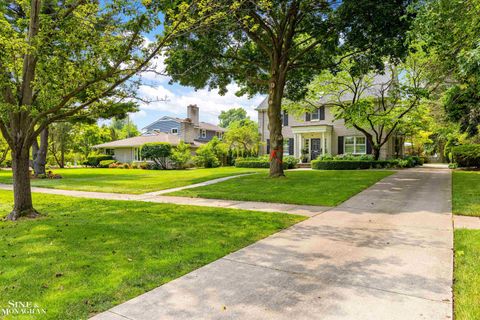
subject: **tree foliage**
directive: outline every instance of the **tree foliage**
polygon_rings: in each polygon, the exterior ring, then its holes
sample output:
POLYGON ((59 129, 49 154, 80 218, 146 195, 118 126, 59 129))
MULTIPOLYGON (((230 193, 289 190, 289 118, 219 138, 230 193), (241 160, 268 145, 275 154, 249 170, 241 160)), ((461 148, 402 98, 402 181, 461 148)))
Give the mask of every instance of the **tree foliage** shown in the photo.
POLYGON ((218 116, 220 123, 219 121, 219 126, 225 128, 229 128, 230 124, 234 122, 243 120, 248 119, 246 110, 242 108, 233 108, 226 111, 221 111, 220 115, 218 116))
POLYGON ((422 104, 434 88, 424 77, 424 72, 431 66, 423 53, 409 55, 405 63, 395 66, 391 65, 384 74, 368 71, 358 73, 358 65, 347 59, 342 63, 340 71, 334 74, 328 71, 323 72, 309 86, 309 91, 305 99, 299 103, 287 103, 286 107, 290 113, 297 114, 317 108, 321 105, 330 105, 336 119, 344 119, 346 125, 356 129, 364 134, 372 147, 375 159, 379 157, 381 147, 398 132, 404 134, 421 126, 422 119, 427 111, 422 104))
POLYGON ((143 158, 151 160, 161 169, 168 169, 168 164, 169 158, 172 154, 172 146, 170 143, 160 142, 158 143, 148 143, 142 146, 141 153, 143 158))
POLYGON ((172 161, 176 168, 181 169, 185 169, 192 158, 191 148, 190 145, 182 141, 180 141, 180 143, 174 148, 173 148, 171 153, 170 160, 172 161))
POLYGON ((168 51, 167 68, 174 81, 197 88, 205 87, 218 88, 222 94, 226 91, 227 85, 235 81, 240 87, 238 94, 268 93, 268 110, 271 153, 270 177, 282 176, 283 137, 280 117, 282 100, 286 96, 294 100, 301 98, 306 92, 306 86, 316 74, 328 68, 334 68, 343 54, 352 55, 360 51, 370 66, 382 56, 394 57, 404 52, 403 42, 409 23, 406 9, 410 1, 393 0, 394 4, 386 5, 384 1, 361 1, 347 0, 340 3, 327 1, 302 0, 222 1, 213 1, 223 13, 222 18, 217 21, 215 27, 204 30, 198 30, 176 39, 168 51))
POLYGON ((415 27, 412 37, 423 44, 423 48, 431 55, 431 60, 435 62, 435 66, 432 70, 438 73, 443 73, 447 79, 443 94, 442 102, 449 120, 460 124, 461 131, 467 133, 471 136, 477 135, 480 122, 480 45, 479 40, 480 36, 480 3, 476 1, 448 0, 430 0, 424 2, 423 6, 419 8, 419 13, 415 23, 415 27))
POLYGON ((239 120, 232 122, 228 128, 228 131, 224 135, 224 142, 228 145, 229 149, 234 155, 243 157, 248 156, 254 156, 258 154, 259 147, 260 143, 260 135, 258 129, 258 124, 251 120, 248 119, 244 120, 239 120))
POLYGON ((194 157, 194 161, 197 166, 208 168, 217 167, 226 163, 226 157, 228 150, 226 144, 221 141, 216 137, 215 137, 207 143, 199 147, 196 152, 196 156, 194 157))

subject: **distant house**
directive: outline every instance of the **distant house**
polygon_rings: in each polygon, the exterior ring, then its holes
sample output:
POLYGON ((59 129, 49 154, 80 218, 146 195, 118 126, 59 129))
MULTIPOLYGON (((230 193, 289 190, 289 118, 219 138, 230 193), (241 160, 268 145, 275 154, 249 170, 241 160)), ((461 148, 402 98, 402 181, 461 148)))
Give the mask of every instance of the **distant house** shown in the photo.
POLYGON ((112 154, 116 160, 123 163, 139 161, 142 161, 140 149, 145 143, 159 142, 166 142, 175 146, 181 141, 190 144, 193 152, 200 146, 209 141, 216 136, 221 139, 227 130, 216 125, 199 121, 199 108, 195 105, 189 105, 187 108, 187 118, 184 119, 166 116, 160 118, 142 129, 142 135, 135 137, 114 141, 94 146, 105 154, 112 154))
MULTIPOLYGON (((282 134, 284 138, 284 155, 291 155, 297 158, 303 158, 303 152, 308 162, 316 158, 321 155, 329 154, 333 155, 344 154, 352 154, 359 155, 372 153, 371 146, 363 133, 353 128, 346 126, 344 119, 335 119, 332 111, 332 107, 324 98, 323 101, 319 101, 319 106, 314 112, 306 112, 300 117, 295 117, 283 110, 281 115, 282 125, 282 134)), ((266 154, 270 154, 270 143, 268 125, 268 98, 265 98, 257 108, 259 129, 264 146, 260 153, 266 154)), ((380 156, 383 159, 403 155, 404 148, 403 143, 403 136, 399 135, 392 135, 386 144, 382 146, 380 156)), ((379 85, 387 80, 387 76, 379 75, 375 77, 375 83, 379 83, 379 85)), ((367 94, 371 96, 375 95, 376 86, 373 86, 367 94)), ((347 95, 343 99, 347 101, 352 98, 347 95)))

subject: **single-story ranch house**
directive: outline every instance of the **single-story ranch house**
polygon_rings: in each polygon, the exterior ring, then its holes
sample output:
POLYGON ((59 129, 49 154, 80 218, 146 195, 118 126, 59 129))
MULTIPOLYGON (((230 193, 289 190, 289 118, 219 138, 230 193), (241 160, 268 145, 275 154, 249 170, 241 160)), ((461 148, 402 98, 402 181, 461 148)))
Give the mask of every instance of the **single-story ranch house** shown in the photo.
MULTIPOLYGON (((291 155, 297 158, 302 158, 302 150, 306 151, 306 157, 308 162, 315 159, 320 155, 331 154, 331 155, 348 154, 360 155, 372 153, 372 149, 364 134, 353 128, 347 127, 343 119, 335 119, 331 107, 327 103, 319 102, 320 107, 313 112, 305 113, 300 119, 282 110, 282 132, 284 139, 284 155, 291 155)), ((267 110, 268 106, 268 98, 267 96, 256 109, 258 112, 258 120, 259 130, 263 144, 261 151, 262 154, 270 154, 268 122, 269 123, 267 110)), ((404 148, 404 139, 402 135, 393 135, 381 149, 380 159, 383 159, 403 156, 404 148)), ((381 74, 374 79, 378 82, 378 86, 389 77, 381 74)), ((370 94, 374 94, 375 86, 372 86, 370 94)), ((348 99, 347 95, 344 99, 348 99)))
POLYGON ((184 119, 164 116, 142 129, 142 135, 134 137, 110 142, 98 145, 94 147, 104 153, 113 155, 115 160, 124 163, 128 163, 142 160, 140 151, 142 146, 147 143, 162 142, 170 143, 174 146, 180 143, 180 141, 190 144, 193 152, 201 145, 208 142, 215 136, 222 138, 226 129, 220 127, 212 124, 199 121, 199 108, 195 105, 189 105, 187 108, 187 118, 184 119))

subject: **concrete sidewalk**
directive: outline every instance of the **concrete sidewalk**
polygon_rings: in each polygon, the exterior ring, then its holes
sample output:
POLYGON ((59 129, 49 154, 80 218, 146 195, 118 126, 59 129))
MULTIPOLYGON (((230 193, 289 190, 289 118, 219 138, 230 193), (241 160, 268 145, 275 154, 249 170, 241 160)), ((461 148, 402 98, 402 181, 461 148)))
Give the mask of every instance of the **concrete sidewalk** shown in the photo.
POLYGON ((199 319, 369 319, 452 319, 452 257, 451 174, 449 170, 435 169, 411 169, 401 171, 384 179, 336 208, 314 217, 238 251, 94 317, 95 320, 199 319))
MULTIPOLYGON (((32 192, 38 193, 51 194, 75 197, 108 200, 136 201, 174 204, 211 207, 217 207, 248 210, 252 211, 273 212, 279 212, 306 216, 311 217, 330 209, 330 207, 321 206, 301 205, 246 201, 228 200, 215 199, 193 198, 173 196, 163 196, 156 193, 142 194, 138 195, 82 191, 55 189, 48 188, 32 187, 32 192)), ((0 189, 9 190, 13 189, 12 185, 0 184, 0 189)), ((172 192, 173 189, 168 189, 168 192, 172 192)))

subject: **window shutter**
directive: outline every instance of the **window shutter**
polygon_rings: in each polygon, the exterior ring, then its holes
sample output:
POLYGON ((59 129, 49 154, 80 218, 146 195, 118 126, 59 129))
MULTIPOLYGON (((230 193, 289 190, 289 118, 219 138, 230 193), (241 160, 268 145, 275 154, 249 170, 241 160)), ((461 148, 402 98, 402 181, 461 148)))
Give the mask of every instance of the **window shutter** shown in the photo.
POLYGON ((366 153, 368 154, 372 154, 372 146, 370 142, 366 136, 366 153))
POLYGON ((325 120, 325 107, 323 106, 322 105, 319 109, 319 120, 325 120))
POLYGON ((293 138, 289 138, 289 155, 294 155, 294 140, 293 138))
POLYGON ((344 137, 342 136, 338 136, 338 154, 343 154, 344 152, 344 137))
POLYGON ((267 139, 266 149, 266 153, 269 154, 270 154, 270 139, 267 139))
POLYGON ((305 116, 305 121, 310 121, 311 117, 310 113, 306 113, 305 116))
POLYGON ((283 124, 284 126, 288 126, 288 113, 287 111, 283 111, 283 124))

